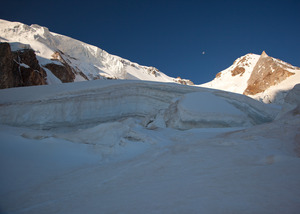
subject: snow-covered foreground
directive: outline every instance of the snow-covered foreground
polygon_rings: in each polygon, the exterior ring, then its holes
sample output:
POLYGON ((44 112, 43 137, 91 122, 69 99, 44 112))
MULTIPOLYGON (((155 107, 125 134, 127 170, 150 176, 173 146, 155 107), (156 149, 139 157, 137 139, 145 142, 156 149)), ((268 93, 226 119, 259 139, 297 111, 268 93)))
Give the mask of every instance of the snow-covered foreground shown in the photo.
POLYGON ((64 84, 56 87, 48 86, 1 90, 1 112, 12 115, 14 111, 21 119, 8 120, 4 113, 0 113, 0 160, 1 165, 0 188, 0 213, 273 213, 300 213, 300 110, 297 98, 299 90, 290 95, 279 117, 271 122, 278 115, 278 110, 272 106, 258 103, 244 96, 198 88, 168 84, 110 81, 102 82, 101 86, 96 82, 64 84), (42 117, 42 104, 49 107, 43 113, 52 115, 51 126, 47 126, 50 117, 42 117), (55 114, 65 111, 68 121, 63 124, 55 114), (92 107, 100 103, 97 108, 102 114, 96 114, 92 107), (103 117, 111 112, 114 117, 103 117), (105 94, 106 99, 102 99, 101 93, 105 94), (84 106, 82 101, 91 103, 84 106), (94 115, 95 119, 91 119, 90 115, 94 115), (81 112, 81 116, 76 115, 81 112))

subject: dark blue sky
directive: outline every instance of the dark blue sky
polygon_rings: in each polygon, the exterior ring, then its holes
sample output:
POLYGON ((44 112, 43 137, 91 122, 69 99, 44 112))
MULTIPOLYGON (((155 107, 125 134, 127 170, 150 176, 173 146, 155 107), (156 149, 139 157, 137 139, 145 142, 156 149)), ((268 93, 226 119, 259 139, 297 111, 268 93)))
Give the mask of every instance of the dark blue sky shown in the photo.
POLYGON ((175 1, 137 0, 77 1, 59 0, 61 1, 11 0, 1 3, 0 18, 12 21, 17 21, 27 24, 37 24, 48 27, 50 31, 66 35, 101 48, 112 54, 125 58, 143 65, 153 66, 170 76, 190 79, 198 84, 212 80, 216 73, 230 66, 236 58, 249 53, 260 54, 264 49, 269 55, 290 63, 296 66, 300 66, 300 0, 258 0, 246 1, 242 0, 218 1, 193 1, 185 0, 175 1))

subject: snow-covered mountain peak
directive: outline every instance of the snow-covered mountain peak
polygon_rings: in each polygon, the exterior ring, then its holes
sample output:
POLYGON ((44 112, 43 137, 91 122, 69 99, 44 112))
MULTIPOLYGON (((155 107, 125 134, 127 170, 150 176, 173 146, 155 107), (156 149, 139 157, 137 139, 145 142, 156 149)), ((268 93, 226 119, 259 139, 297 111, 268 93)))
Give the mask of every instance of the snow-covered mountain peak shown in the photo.
POLYGON ((248 72, 249 73, 250 70, 256 62, 257 61, 258 55, 249 53, 251 54, 246 54, 246 55, 239 58, 233 63, 233 65, 230 70, 232 76, 240 75, 241 77, 246 71, 246 76, 248 72))
POLYGON ((217 74, 215 79, 210 82, 201 85, 201 86, 223 90, 247 95, 267 103, 271 102, 282 103, 285 94, 297 84, 300 83, 300 69, 287 63, 269 56, 264 50, 261 55, 249 54, 241 57, 234 61, 233 65, 217 74))
POLYGON ((287 78, 295 74, 293 66, 287 64, 268 56, 265 52, 263 52, 252 71, 251 75, 247 82, 248 86, 244 92, 244 94, 249 95, 255 95, 259 93, 263 92, 270 87, 278 84, 283 81, 287 78))
POLYGON ((229 91, 237 93, 241 93, 245 90, 246 86, 245 84, 249 78, 254 67, 260 56, 255 54, 250 53, 243 56, 235 60, 233 64, 228 68, 218 73, 213 81, 206 83, 200 86, 218 89, 229 91))
POLYGON ((164 82, 176 82, 184 84, 192 84, 192 82, 187 80, 179 80, 168 76, 151 66, 142 66, 138 64, 114 55, 108 53, 100 48, 60 34, 50 32, 48 28, 34 24, 30 26, 17 22, 11 22, 0 19, 0 44, 5 42, 10 44, 12 52, 20 50, 24 47, 33 49, 35 53, 40 66, 45 70, 46 75, 43 77, 48 84, 52 84, 64 82, 69 82, 90 80, 99 79, 127 79, 153 81, 164 82))

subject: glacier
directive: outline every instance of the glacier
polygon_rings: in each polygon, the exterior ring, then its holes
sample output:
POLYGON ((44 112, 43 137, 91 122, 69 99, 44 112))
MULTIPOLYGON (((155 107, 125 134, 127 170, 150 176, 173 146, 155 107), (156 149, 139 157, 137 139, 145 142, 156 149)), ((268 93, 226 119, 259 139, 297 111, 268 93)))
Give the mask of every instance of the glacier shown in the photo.
POLYGON ((0 90, 1 102, 0 121, 4 124, 18 126, 31 126, 43 129, 60 126, 72 126, 91 123, 113 121, 129 117, 138 117, 145 118, 150 116, 160 114, 164 111, 164 119, 169 127, 181 129, 185 129, 184 124, 180 125, 174 120, 189 121, 198 127, 215 127, 246 126, 252 124, 257 124, 270 121, 276 116, 277 109, 255 101, 244 96, 232 93, 218 91, 197 87, 186 87, 175 84, 166 84, 150 82, 130 81, 113 81, 111 84, 104 80, 97 80, 90 82, 83 82, 71 84, 67 84, 48 86, 41 86, 7 89, 0 90), (182 95, 184 95, 180 102, 174 100, 182 95), (198 109, 194 114, 191 105, 198 109), (211 112, 204 111, 204 107, 209 108, 211 112), (240 97, 243 97, 243 102, 239 102, 240 97), (226 106, 230 112, 226 114, 226 106), (196 91, 200 92, 193 94, 188 94, 196 91), (200 103, 204 100, 206 100, 203 105, 200 103), (199 103, 194 103, 196 99, 199 103), (240 115, 235 113, 240 111, 240 115), (218 106, 222 106, 221 110, 218 106))
POLYGON ((300 158, 300 143, 299 84, 286 97, 285 103, 281 106, 261 103, 243 95, 206 88, 186 86, 170 83, 116 80, 109 81, 97 80, 93 81, 4 89, 0 91, 0 207, 1 213, 132 213, 298 213, 300 201, 300 158))

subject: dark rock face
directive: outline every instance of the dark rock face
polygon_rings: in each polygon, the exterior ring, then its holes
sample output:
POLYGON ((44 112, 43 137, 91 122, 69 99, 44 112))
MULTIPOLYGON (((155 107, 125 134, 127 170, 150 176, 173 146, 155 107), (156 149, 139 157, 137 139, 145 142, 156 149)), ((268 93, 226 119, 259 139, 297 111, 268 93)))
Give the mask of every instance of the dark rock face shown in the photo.
POLYGON ((274 58, 268 56, 265 52, 263 52, 254 68, 248 81, 248 85, 244 92, 245 95, 254 95, 258 93, 262 92, 269 88, 269 87, 277 84, 281 82, 287 78, 292 75, 294 75, 295 74, 287 70, 294 67, 290 65, 279 60, 273 59, 274 58))
POLYGON ((25 49, 27 50, 22 50, 15 52, 14 53, 15 58, 16 58, 20 61, 16 61, 18 62, 18 66, 20 70, 22 79, 22 86, 44 85, 46 85, 47 84, 46 79, 47 75, 45 71, 41 68, 34 52, 34 50, 30 49, 25 49), (22 63, 26 65, 28 66, 22 66, 22 63))
POLYGON ((45 67, 51 71, 54 75, 64 83, 71 82, 73 82, 75 78, 74 72, 73 74, 71 67, 68 64, 60 65, 52 63, 44 66, 45 67))
POLYGON ((5 88, 26 86, 43 85, 47 84, 46 80, 47 76, 46 72, 41 68, 35 55, 34 50, 30 49, 25 49, 19 50, 15 52, 12 52, 9 43, 0 43, 0 87, 1 89, 5 88))
POLYGON ((21 75, 18 68, 19 66, 13 61, 14 57, 12 51, 11 53, 10 45, 7 43, 0 43, 0 87, 1 89, 19 86, 19 84, 21 81, 21 75))
MULTIPOLYGON (((23 49, 16 51, 11 51, 10 43, 0 43, 0 89, 25 86, 43 85, 47 85, 47 75, 44 69, 40 66, 35 54, 34 50, 29 48, 23 49)), ((43 66, 48 69, 58 78, 64 83, 69 82, 74 82, 75 74, 78 73, 86 79, 89 80, 81 71, 75 72, 63 57, 63 52, 55 52, 53 55, 53 62, 43 66), (57 61, 57 63, 54 62, 57 61)))
MULTIPOLYGON (((63 53, 61 52, 56 52, 51 56, 53 57, 52 60, 54 61, 58 61, 62 64, 51 63, 44 66, 45 67, 51 71, 54 75, 64 83, 70 82, 74 82, 75 76, 75 72, 71 67, 66 61, 63 56, 63 53)), ((82 74, 84 75, 83 72, 82 74)))

